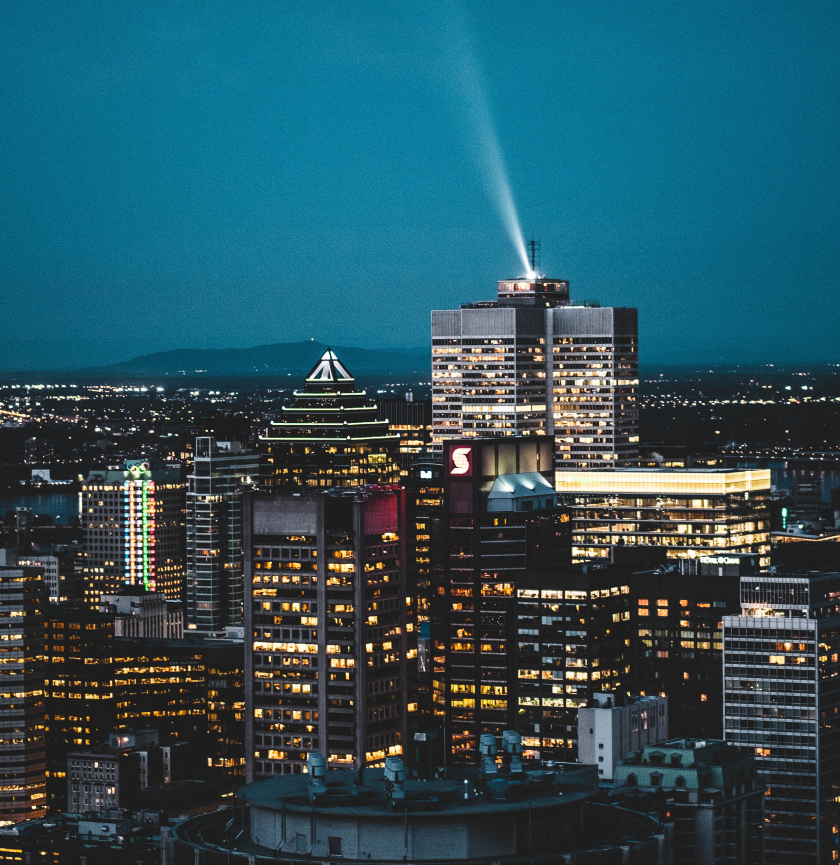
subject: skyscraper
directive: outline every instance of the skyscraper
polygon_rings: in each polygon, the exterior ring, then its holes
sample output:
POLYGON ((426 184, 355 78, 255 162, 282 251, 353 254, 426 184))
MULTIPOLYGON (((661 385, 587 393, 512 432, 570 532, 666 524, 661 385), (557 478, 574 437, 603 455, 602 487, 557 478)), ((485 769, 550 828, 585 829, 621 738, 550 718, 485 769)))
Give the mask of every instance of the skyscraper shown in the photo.
POLYGON ((356 391, 354 378, 333 351, 327 350, 306 377, 303 391, 294 390, 292 406, 283 406, 282 420, 271 423, 260 443, 266 462, 265 486, 270 490, 306 487, 314 488, 360 486, 371 483, 398 483, 400 476, 399 460, 400 433, 389 431, 388 420, 377 420, 377 404, 368 398, 365 391, 356 391))
POLYGON ((766 800, 766 860, 769 865, 786 865, 791 862, 820 864, 837 861, 840 840, 840 755, 837 730, 840 717, 840 603, 840 573, 801 574, 765 573, 741 577, 741 616, 724 616, 723 623, 725 740, 737 746, 754 750, 758 770, 770 787, 766 800))
POLYGON ((169 599, 184 600, 184 562, 183 539, 184 513, 184 487, 179 466, 152 466, 148 461, 128 460, 125 470, 109 469, 92 471, 82 486, 80 501, 80 517, 85 536, 84 570, 85 600, 94 607, 102 594, 118 593, 125 585, 163 593, 169 599))
POLYGON ((451 762, 476 762, 479 758, 478 744, 482 733, 500 734, 516 726, 520 714, 516 701, 517 586, 528 571, 568 559, 570 532, 569 514, 559 509, 552 484, 554 455, 551 438, 526 439, 464 439, 444 442, 444 506, 439 544, 432 576, 432 630, 433 697, 435 714, 443 719, 444 746, 451 762))
POLYGON ((432 311, 432 373, 433 447, 440 453, 443 441, 464 436, 555 435, 558 463, 568 469, 606 468, 635 465, 638 457, 638 330, 636 309, 570 305, 567 282, 541 278, 499 281, 496 300, 462 305, 460 309, 432 311))
POLYGON ((218 442, 212 437, 197 437, 193 472, 187 477, 186 556, 187 625, 205 631, 221 631, 227 626, 242 625, 243 609, 242 493, 256 484, 259 474, 259 461, 257 455, 241 446, 239 442, 218 442))
POLYGON ((48 804, 51 810, 65 810, 67 791, 66 769, 68 751, 99 746, 117 726, 117 698, 114 681, 114 624, 111 616, 81 605, 51 605, 47 613, 46 630, 46 678, 47 784, 48 804))
POLYGON ((44 623, 47 602, 47 594, 42 567, 19 566, 13 553, 0 549, 0 637, 3 655, 0 667, 0 819, 0 825, 43 817, 46 813, 46 799, 44 623))
POLYGON ((330 767, 383 765, 387 757, 405 754, 410 717, 418 708, 407 696, 413 692, 417 654, 413 599, 407 590, 405 494, 400 487, 367 486, 351 490, 269 494, 247 493, 244 502, 244 535, 247 554, 246 583, 249 587, 246 609, 246 747, 248 779, 302 772, 311 753, 321 752, 330 767))

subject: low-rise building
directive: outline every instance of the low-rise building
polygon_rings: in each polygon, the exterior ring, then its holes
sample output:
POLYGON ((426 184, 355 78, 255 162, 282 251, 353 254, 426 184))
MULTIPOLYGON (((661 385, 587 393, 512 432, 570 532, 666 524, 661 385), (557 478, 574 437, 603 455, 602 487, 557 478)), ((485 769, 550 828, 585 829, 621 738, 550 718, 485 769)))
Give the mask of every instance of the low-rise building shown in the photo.
POLYGON ((668 703, 667 698, 653 696, 649 697, 627 696, 620 692, 613 693, 602 692, 593 694, 593 705, 578 710, 578 747, 579 761, 584 764, 597 766, 599 780, 612 780, 616 764, 630 752, 642 749, 648 745, 654 745, 668 740, 668 703))
POLYGON ((311 753, 308 774, 286 774, 240 787, 233 821, 229 811, 193 817, 174 826, 173 862, 208 865, 229 859, 233 862, 327 862, 341 859, 371 863, 505 863, 509 865, 554 863, 630 861, 644 865, 672 862, 672 826, 642 813, 590 802, 595 790, 593 774, 587 766, 566 772, 522 772, 516 754, 509 749, 506 764, 499 768, 489 752, 484 770, 470 767, 450 772, 445 780, 409 780, 401 758, 388 758, 384 769, 365 769, 361 784, 358 771, 327 770, 324 756, 311 753))
POLYGON ((99 610, 114 615, 114 636, 121 637, 180 639, 183 635, 183 612, 177 602, 169 602, 164 594, 134 590, 124 594, 103 594, 99 601, 99 610))
POLYGON ((615 768, 615 784, 629 789, 621 791, 632 797, 656 796, 675 824, 675 862, 702 865, 762 865, 764 861, 764 804, 767 787, 757 772, 754 756, 719 740, 674 739, 628 754, 615 768))
POLYGON ((161 858, 161 813, 146 811, 130 811, 119 809, 106 809, 94 814, 74 814, 60 813, 49 818, 34 819, 12 826, 0 827, 0 863, 32 865, 47 863, 51 865, 159 865, 161 858))
POLYGON ((160 752, 158 734, 153 730, 127 731, 112 734, 106 746, 85 751, 71 751, 67 758, 67 812, 72 813, 93 813, 106 809, 134 806, 139 790, 161 782, 163 760, 160 752))

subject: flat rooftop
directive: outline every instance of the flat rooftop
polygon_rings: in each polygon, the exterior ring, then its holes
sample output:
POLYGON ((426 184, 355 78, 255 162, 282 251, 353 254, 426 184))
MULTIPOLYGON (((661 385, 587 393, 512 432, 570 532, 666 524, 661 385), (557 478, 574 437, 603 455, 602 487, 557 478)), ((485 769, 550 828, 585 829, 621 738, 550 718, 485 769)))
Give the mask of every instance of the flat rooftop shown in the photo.
POLYGON ((715 495, 724 495, 732 493, 769 492, 771 487, 771 469, 758 469, 750 470, 715 468, 622 468, 605 470, 567 471, 559 469, 555 472, 555 488, 558 493, 606 493, 692 495, 696 494, 715 495))
MULTIPOLYGON (((581 770, 568 772, 530 771, 513 776, 506 773, 499 773, 501 780, 521 782, 507 798, 493 798, 489 793, 479 792, 483 785, 478 769, 450 770, 447 780, 408 780, 404 783, 406 810, 414 816, 436 818, 472 814, 517 811, 577 803, 592 796, 598 786, 589 780, 592 771, 581 765, 581 770), (464 799, 465 787, 470 798, 464 799)), ((358 772, 349 770, 330 770, 326 778, 328 793, 316 800, 315 809, 318 813, 353 816, 393 817, 382 769, 366 769, 363 786, 357 787, 358 772)), ((280 776, 251 783, 237 790, 236 795, 251 805, 271 809, 309 812, 313 809, 309 797, 309 774, 280 776)))

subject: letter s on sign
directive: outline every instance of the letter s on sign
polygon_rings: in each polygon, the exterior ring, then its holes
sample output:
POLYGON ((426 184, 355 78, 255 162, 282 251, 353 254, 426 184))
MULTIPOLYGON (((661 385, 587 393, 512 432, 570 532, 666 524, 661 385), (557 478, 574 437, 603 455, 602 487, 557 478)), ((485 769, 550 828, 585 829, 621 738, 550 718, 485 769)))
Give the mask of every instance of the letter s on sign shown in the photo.
POLYGON ((471 447, 460 447, 454 449, 451 453, 451 458, 453 466, 450 473, 452 475, 463 475, 470 471, 470 461, 471 447))

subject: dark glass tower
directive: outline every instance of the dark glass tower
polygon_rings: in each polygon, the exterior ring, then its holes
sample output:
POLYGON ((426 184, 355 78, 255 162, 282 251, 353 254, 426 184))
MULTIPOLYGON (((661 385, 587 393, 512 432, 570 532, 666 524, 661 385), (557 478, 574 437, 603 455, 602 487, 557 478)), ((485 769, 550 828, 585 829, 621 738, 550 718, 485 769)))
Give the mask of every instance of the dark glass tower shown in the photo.
POLYGON ((304 389, 295 391, 292 406, 284 406, 282 420, 272 423, 260 441, 261 450, 265 454, 267 469, 265 483, 269 489, 304 487, 342 487, 400 482, 398 459, 400 438, 398 432, 390 433, 388 420, 377 420, 377 404, 368 398, 365 391, 356 391, 354 378, 332 350, 328 349, 306 377, 304 389))

